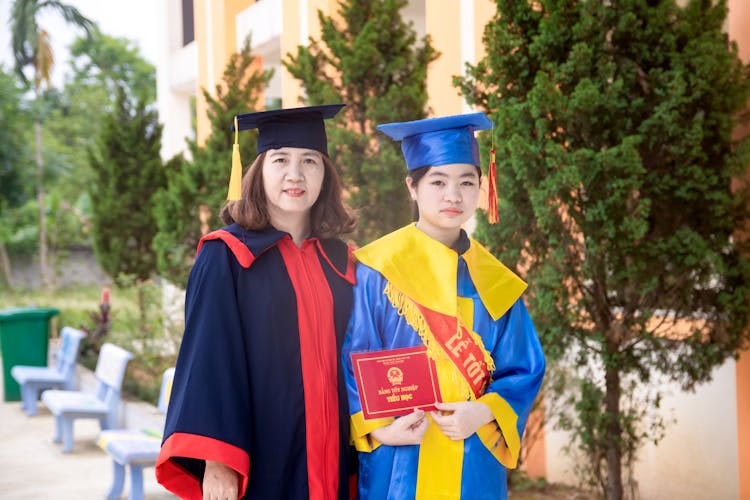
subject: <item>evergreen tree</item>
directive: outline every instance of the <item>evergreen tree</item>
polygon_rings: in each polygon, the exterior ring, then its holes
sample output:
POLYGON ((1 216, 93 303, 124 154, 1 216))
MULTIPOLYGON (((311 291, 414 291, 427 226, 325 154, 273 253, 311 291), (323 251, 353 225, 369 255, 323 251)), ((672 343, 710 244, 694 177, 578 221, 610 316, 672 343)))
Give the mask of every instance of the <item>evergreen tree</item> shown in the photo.
POLYGON ((119 88, 123 88, 129 101, 134 103, 140 95, 146 105, 152 105, 155 97, 155 69, 140 54, 127 39, 111 37, 93 29, 90 37, 79 37, 72 43, 70 64, 65 83, 58 93, 56 90, 45 92, 46 112, 43 133, 45 176, 47 191, 48 242, 50 267, 54 268, 58 254, 72 244, 92 245, 90 186, 95 182, 87 154, 80 154, 94 147, 102 127, 102 120, 115 109, 119 88))
MULTIPOLYGON (((154 240, 154 246, 158 256, 159 273, 174 283, 184 287, 194 260, 195 250, 200 239, 206 230, 221 227, 219 212, 226 198, 231 164, 231 156, 234 134, 231 130, 232 118, 238 114, 260 110, 259 96, 273 74, 269 71, 263 72, 253 68, 254 57, 248 39, 239 53, 233 54, 225 70, 222 82, 216 86, 214 97, 204 90, 203 94, 208 106, 208 117, 211 123, 211 133, 203 145, 196 140, 187 141, 192 160, 184 160, 178 157, 170 161, 166 170, 168 188, 157 196, 155 211, 158 230, 154 240)), ((256 132, 242 132, 240 139, 241 157, 247 166, 256 158, 256 132)))
POLYGON ((25 141, 31 136, 32 123, 23 109, 23 91, 18 86, 13 76, 5 72, 4 68, 0 66, 0 214, 2 209, 17 206, 30 197, 33 188, 29 184, 31 180, 26 172, 31 166, 31 156, 30 149, 25 141))
POLYGON ((104 271, 118 282, 122 276, 141 282, 151 277, 156 270, 156 255, 152 247, 155 223, 153 212, 153 195, 165 187, 164 169, 159 154, 161 146, 161 129, 156 111, 148 108, 142 99, 132 103, 124 90, 119 89, 114 111, 104 118, 97 146, 89 157, 95 179, 89 193, 92 199, 94 247, 98 262, 104 271))
POLYGON ((9 289, 13 289, 11 264, 6 244, 11 242, 13 233, 17 228, 18 217, 13 211, 32 197, 33 189, 33 182, 28 173, 32 168, 32 156, 29 146, 32 127, 31 121, 23 109, 23 100, 22 91, 16 83, 15 79, 0 66, 0 276, 9 289))
POLYGON ((497 155, 500 223, 490 226, 481 221, 477 233, 502 260, 524 270, 531 287, 530 307, 550 360, 566 355, 584 375, 570 407, 577 410, 577 419, 566 421, 589 460, 588 468, 609 499, 623 498, 623 469, 630 469, 640 442, 658 437, 663 421, 640 419, 652 410, 633 391, 650 392, 646 402, 658 407, 661 396, 656 378, 678 381, 687 390, 711 377, 712 370, 741 348, 750 315, 750 269, 746 240, 736 230, 746 219, 747 188, 742 181, 749 158, 747 141, 732 143, 736 114, 746 106, 750 85, 747 69, 723 29, 728 2, 701 0, 533 1, 497 0, 497 13, 485 29, 486 56, 458 83, 468 100, 493 114, 497 155))
POLYGON ((326 17, 318 11, 321 28, 321 40, 311 40, 308 47, 299 46, 296 55, 288 54, 284 64, 290 73, 301 82, 306 93, 306 100, 309 105, 340 102, 348 104, 329 130, 329 153, 341 172, 345 187, 351 197, 349 202, 359 214, 359 223, 355 238, 360 243, 366 243, 411 221, 410 199, 404 184, 406 173, 399 145, 375 130, 376 124, 420 119, 426 116, 426 76, 428 64, 438 57, 427 36, 418 44, 412 24, 404 22, 400 12, 408 2, 404 0, 346 0, 341 2, 336 16, 326 17))

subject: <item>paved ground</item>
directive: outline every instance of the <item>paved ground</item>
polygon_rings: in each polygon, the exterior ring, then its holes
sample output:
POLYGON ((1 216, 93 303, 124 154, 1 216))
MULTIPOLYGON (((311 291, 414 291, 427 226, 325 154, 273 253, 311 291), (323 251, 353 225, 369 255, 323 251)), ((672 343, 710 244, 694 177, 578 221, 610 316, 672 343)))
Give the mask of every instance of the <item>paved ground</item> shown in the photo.
MULTIPOLYGON (((111 459, 94 444, 99 431, 97 420, 77 420, 74 425, 75 445, 71 454, 62 454, 60 445, 52 442, 54 431, 54 418, 41 401, 38 414, 33 417, 27 417, 20 407, 20 402, 6 402, 3 397, 0 403, 0 500, 48 499, 72 500, 105 499, 113 477, 111 459)), ((124 401, 121 419, 126 427, 138 429, 159 428, 164 418, 153 405, 138 401, 124 401)), ((164 500, 176 498, 156 483, 152 467, 144 471, 145 500, 164 500)), ((92 373, 79 366, 79 375, 82 389, 92 388, 95 383, 92 373)), ((130 480, 127 476, 123 495, 127 498, 130 480)), ((0 393, 3 393, 2 370, 0 370, 0 393)))

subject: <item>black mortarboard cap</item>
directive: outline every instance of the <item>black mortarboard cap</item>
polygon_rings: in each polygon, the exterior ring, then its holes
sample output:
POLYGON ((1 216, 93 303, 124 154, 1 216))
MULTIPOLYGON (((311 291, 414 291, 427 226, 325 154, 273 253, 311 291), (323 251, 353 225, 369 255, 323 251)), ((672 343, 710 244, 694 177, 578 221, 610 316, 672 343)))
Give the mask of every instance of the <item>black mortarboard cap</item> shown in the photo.
POLYGON ((270 150, 285 147, 292 147, 312 149, 328 155, 327 142, 324 120, 334 117, 344 106, 344 104, 330 104, 298 108, 272 110, 237 115, 238 130, 258 129, 257 154, 270 150))
POLYGON ((239 156, 239 146, 237 142, 237 132, 243 130, 258 129, 257 155, 274 148, 291 147, 312 149, 328 156, 327 138, 324 124, 324 120, 334 117, 345 105, 340 103, 314 106, 272 110, 242 114, 235 116, 232 127, 235 134, 235 143, 233 149, 232 171, 228 196, 228 200, 239 200, 241 196, 240 188, 241 178, 241 162, 239 156))

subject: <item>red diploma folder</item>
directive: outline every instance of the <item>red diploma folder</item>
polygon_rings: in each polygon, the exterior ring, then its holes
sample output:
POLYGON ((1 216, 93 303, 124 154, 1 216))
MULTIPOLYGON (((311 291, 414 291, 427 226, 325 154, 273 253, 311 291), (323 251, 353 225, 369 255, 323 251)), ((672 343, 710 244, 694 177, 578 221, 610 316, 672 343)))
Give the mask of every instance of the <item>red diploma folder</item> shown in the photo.
POLYGON ((441 402, 435 362, 427 356, 425 345, 382 351, 351 354, 354 374, 364 418, 369 419, 404 415, 410 413, 415 409, 434 410, 436 402, 441 402))

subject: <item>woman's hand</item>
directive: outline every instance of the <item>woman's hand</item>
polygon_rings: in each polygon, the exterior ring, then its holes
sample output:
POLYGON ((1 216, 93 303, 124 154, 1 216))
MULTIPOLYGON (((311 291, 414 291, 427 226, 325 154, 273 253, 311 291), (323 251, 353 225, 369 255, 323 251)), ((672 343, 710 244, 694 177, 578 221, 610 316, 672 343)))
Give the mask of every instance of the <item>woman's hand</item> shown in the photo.
POLYGON ((420 444, 427 429, 429 423, 423 410, 415 410, 414 412, 396 419, 389 425, 373 430, 371 434, 373 438, 384 444, 394 446, 420 444))
POLYGON ((238 496, 238 475, 236 471, 220 462, 206 460, 206 464, 203 482, 203 500, 237 500, 238 496))
POLYGON ((441 403, 435 403, 438 410, 431 412, 432 419, 446 436, 453 440, 462 440, 467 438, 473 434, 483 425, 494 420, 494 416, 488 406, 482 402, 474 401, 467 402, 441 403))

